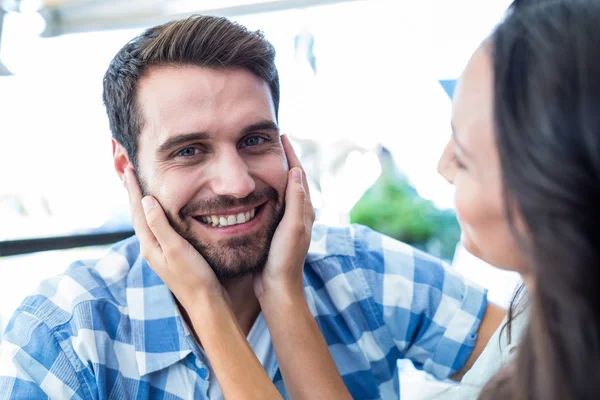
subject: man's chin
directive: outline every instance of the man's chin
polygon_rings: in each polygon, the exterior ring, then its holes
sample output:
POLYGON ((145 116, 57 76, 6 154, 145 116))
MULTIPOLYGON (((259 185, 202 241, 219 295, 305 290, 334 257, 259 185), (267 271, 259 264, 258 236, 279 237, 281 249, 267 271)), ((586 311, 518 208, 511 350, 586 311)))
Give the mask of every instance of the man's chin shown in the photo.
POLYGON ((263 220, 263 225, 250 234, 250 233, 210 240, 205 229, 196 231, 193 223, 186 229, 175 224, 172 218, 170 220, 171 224, 205 259, 220 280, 234 279, 251 275, 256 271, 262 269, 267 261, 272 239, 279 224, 283 217, 284 207, 283 204, 269 211, 263 220))
POLYGON ((245 277, 251 275, 256 271, 262 269, 266 262, 268 257, 268 247, 262 249, 252 248, 248 248, 245 246, 238 246, 234 247, 222 247, 207 252, 203 255, 206 260, 220 280, 227 280, 245 277))
POLYGON ((260 234, 237 236, 225 239, 222 239, 215 243, 200 242, 196 237, 185 237, 188 241, 203 257, 211 267, 220 280, 226 280, 239 278, 251 275, 256 271, 261 269, 265 264, 267 260, 272 236, 267 231, 260 234))

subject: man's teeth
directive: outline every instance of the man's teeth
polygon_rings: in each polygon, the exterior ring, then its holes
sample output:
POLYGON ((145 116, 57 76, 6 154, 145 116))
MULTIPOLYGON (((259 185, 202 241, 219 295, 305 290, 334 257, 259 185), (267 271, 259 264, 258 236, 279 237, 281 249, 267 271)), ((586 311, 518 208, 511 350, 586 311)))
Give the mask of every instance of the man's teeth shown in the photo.
POLYGON ((249 221, 255 217, 256 209, 252 209, 252 210, 232 215, 217 215, 205 216, 199 217, 203 222, 210 225, 214 227, 222 227, 231 226, 244 223, 249 221))

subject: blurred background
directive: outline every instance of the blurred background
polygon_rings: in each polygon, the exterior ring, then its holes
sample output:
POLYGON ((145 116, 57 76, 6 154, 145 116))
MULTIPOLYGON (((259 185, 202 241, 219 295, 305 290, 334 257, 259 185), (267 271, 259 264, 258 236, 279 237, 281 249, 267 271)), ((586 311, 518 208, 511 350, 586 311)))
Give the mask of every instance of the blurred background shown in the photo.
POLYGON ((281 81, 281 131, 290 135, 306 169, 319 220, 329 224, 362 223, 446 260, 472 279, 489 288, 491 300, 505 305, 514 289, 516 276, 496 270, 473 258, 458 245, 460 233, 452 206, 452 187, 437 174, 436 163, 450 135, 451 97, 455 82, 471 53, 499 20, 511 0, 319 0, 217 0, 0 0, 0 331, 23 298, 44 278, 61 273, 75 259, 99 257, 109 244, 132 234, 126 194, 112 167, 110 134, 101 96, 103 74, 116 51, 147 27, 195 13, 223 15, 264 33, 276 48, 281 81))

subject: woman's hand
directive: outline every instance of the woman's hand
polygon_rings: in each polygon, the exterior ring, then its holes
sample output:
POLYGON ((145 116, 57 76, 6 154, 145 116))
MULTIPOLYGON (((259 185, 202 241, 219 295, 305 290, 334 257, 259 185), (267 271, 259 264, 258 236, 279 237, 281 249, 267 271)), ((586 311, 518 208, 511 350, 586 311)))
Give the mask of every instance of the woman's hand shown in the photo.
POLYGON ((152 268, 177 298, 184 308, 192 307, 199 300, 197 296, 204 296, 203 300, 214 297, 219 298, 226 296, 223 289, 212 269, 196 249, 172 228, 161 206, 156 199, 151 196, 143 197, 135 175, 130 167, 126 167, 123 179, 129 195, 133 226, 140 243, 141 254, 152 268))
POLYGON ((315 213, 311 201, 306 178, 300 162, 293 149, 286 135, 281 135, 281 141, 289 164, 288 179, 285 197, 285 214, 277 228, 271 243, 268 260, 263 270, 254 276, 254 288, 256 296, 260 299, 269 292, 276 291, 298 294, 302 293, 302 277, 304 261, 310 245, 312 227, 315 219, 315 213))

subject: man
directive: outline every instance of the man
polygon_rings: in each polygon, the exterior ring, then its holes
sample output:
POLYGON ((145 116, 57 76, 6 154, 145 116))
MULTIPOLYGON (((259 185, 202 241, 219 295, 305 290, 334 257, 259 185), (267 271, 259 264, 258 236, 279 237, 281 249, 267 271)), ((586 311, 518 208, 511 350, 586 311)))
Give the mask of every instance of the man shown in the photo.
MULTIPOLYGON (((132 165, 143 192, 158 199, 173 228, 207 260, 228 294, 238 322, 263 366, 285 398, 286 392, 273 354, 270 336, 252 287, 252 274, 266 263, 273 234, 285 211, 284 198, 288 168, 279 137, 277 121, 279 86, 273 47, 259 34, 222 18, 199 16, 153 28, 128 43, 114 58, 104 78, 104 98, 113 137, 114 166, 119 176, 132 165)), ((141 256, 137 237, 116 244, 102 260, 75 263, 64 275, 43 283, 35 294, 25 300, 10 322, 0 352, 0 398, 42 397, 75 398, 218 398, 218 386, 202 347, 198 346, 184 315, 170 291, 141 256)), ((305 295, 351 396, 361 399, 398 398, 396 359, 407 358, 439 378, 460 374, 473 362, 502 317, 502 311, 487 305, 485 291, 468 283, 434 259, 363 227, 330 228, 316 225, 304 269, 305 295)))

